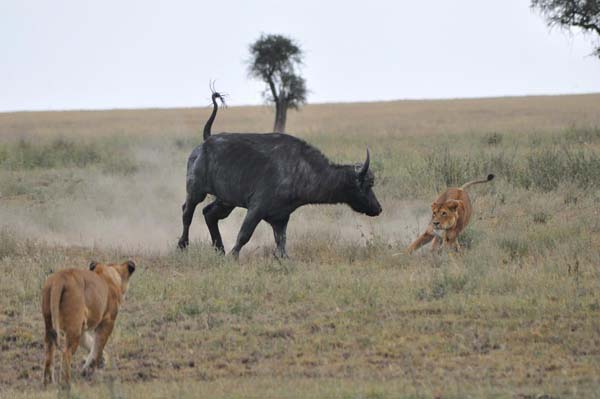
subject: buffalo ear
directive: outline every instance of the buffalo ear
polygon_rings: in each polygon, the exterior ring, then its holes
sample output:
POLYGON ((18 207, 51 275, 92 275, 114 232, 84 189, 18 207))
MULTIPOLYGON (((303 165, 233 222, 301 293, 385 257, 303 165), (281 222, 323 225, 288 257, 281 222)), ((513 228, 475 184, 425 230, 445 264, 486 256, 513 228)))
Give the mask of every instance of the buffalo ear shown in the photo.
POLYGON ((95 269, 98 264, 96 261, 91 261, 89 265, 89 270, 91 271, 95 270, 95 269))
POLYGON ((126 262, 128 271, 130 275, 133 274, 136 268, 136 266, 134 262, 130 260, 126 262))
POLYGON ((463 201, 459 200, 450 200, 445 203, 445 205, 451 210, 456 210, 456 208, 462 205, 463 205, 463 201))

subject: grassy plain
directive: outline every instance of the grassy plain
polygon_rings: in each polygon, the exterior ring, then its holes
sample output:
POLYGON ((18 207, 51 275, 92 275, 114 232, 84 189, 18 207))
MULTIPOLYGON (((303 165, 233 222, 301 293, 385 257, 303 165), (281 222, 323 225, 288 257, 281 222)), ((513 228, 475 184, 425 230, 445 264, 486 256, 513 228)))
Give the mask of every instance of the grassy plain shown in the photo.
MULTIPOLYGON (((332 397, 337 398, 462 397, 538 398, 597 397, 600 385, 600 95, 313 105, 290 115, 288 130, 315 145, 336 162, 362 162, 367 144, 371 149, 377 181, 375 190, 385 210, 378 219, 359 215, 344 206, 309 206, 293 214, 288 234, 290 261, 274 261, 272 235, 267 225, 260 225, 238 263, 216 255, 207 244, 209 237, 199 211, 192 226, 193 244, 187 252, 176 251, 187 155, 200 141, 200 129, 210 109, 82 111, 0 114, 0 398, 56 398, 56 389, 41 390, 43 328, 38 291, 48 274, 63 267, 85 267, 91 259, 114 262, 131 257, 139 264, 108 348, 112 361, 90 381, 78 380, 73 389, 74 397, 161 398, 165 397, 278 398, 332 397), (431 255, 426 248, 410 258, 402 250, 426 226, 430 202, 441 189, 491 172, 499 177, 492 183, 471 188, 476 214, 462 240, 464 253, 431 255)), ((272 124, 272 110, 264 107, 234 107, 220 111, 213 131, 267 131, 272 124)), ((239 209, 221 225, 227 250, 231 248, 244 213, 239 209)))

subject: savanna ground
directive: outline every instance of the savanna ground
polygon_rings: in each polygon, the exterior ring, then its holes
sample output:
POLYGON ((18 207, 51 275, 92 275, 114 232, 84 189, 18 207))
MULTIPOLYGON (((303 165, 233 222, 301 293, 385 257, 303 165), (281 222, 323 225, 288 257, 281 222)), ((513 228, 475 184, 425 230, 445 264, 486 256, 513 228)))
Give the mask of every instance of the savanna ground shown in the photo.
MULTIPOLYGON (((335 162, 362 162, 368 144, 377 181, 375 190, 385 210, 378 218, 362 217, 345 206, 310 206, 293 214, 288 233, 289 261, 279 262, 271 256, 274 246, 269 227, 261 224, 238 263, 213 253, 200 211, 192 227, 193 243, 187 252, 176 251, 187 155, 201 140, 200 130, 210 109, 150 110, 0 114, 0 398, 55 398, 57 389, 42 390, 43 329, 39 300, 40 287, 50 272, 67 267, 85 267, 91 259, 108 262, 132 258, 139 264, 107 348, 111 359, 107 368, 98 372, 91 381, 77 380, 71 393, 75 397, 164 398, 229 397, 342 398, 459 397, 559 398, 599 396, 600 384, 600 95, 324 105, 309 106, 291 115, 288 130, 315 145, 335 162), (472 187, 475 215, 462 240, 464 252, 432 255, 427 248, 410 257, 402 250, 426 226, 431 200, 448 185, 458 185, 491 172, 498 176, 493 183, 472 187)), ((242 107, 220 110, 213 131, 268 131, 273 112, 264 107, 242 107)), ((244 213, 241 209, 221 224, 227 249, 231 248, 244 213)))

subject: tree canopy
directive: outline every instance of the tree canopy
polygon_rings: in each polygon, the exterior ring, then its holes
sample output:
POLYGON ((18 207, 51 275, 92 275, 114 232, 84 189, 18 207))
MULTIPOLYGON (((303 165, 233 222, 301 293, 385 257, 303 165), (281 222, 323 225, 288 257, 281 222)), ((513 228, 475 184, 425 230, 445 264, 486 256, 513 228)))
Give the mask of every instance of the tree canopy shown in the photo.
POLYGON ((531 7, 540 11, 545 17, 550 26, 558 26, 569 29, 573 27, 582 29, 585 32, 592 33, 598 36, 598 41, 594 50, 594 55, 600 58, 600 1, 596 0, 531 0, 531 7))
POLYGON ((258 40, 250 45, 249 75, 253 77, 264 81, 267 86, 264 93, 266 100, 276 104, 276 115, 274 131, 284 131, 287 112, 288 108, 296 109, 306 101, 307 90, 305 80, 299 73, 299 69, 302 64, 303 53, 300 47, 291 39, 281 35, 273 34, 267 35, 263 34, 258 40))

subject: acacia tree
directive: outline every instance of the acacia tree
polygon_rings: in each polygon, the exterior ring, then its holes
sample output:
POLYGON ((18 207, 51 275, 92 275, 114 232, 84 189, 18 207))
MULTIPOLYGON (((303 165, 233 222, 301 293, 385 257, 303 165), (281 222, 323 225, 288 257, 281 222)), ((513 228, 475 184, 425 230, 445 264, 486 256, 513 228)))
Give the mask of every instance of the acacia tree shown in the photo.
POLYGON ((307 93, 305 79, 299 75, 298 69, 302 64, 303 53, 299 46, 292 40, 282 35, 267 35, 263 34, 257 41, 250 45, 249 76, 265 81, 267 86, 263 94, 267 102, 275 104, 275 112, 274 132, 285 132, 287 113, 288 108, 297 109, 305 102, 307 93))
POLYGON ((531 0, 531 8, 538 9, 545 17, 549 26, 559 26, 568 29, 574 27, 582 29, 585 32, 590 32, 598 35, 598 42, 593 54, 600 58, 600 0, 531 0))

